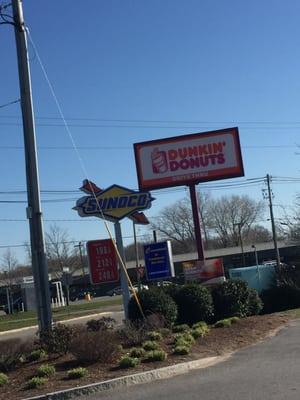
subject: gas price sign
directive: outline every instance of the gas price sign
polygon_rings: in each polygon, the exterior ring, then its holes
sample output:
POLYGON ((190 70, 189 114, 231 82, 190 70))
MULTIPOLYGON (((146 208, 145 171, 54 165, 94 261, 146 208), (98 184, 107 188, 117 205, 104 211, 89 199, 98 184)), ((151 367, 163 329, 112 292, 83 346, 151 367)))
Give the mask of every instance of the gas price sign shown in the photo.
POLYGON ((104 240, 95 240, 87 242, 87 251, 89 264, 90 274, 92 284, 96 284, 105 283, 115 282, 119 280, 118 263, 117 256, 113 242, 111 239, 106 239, 104 240))

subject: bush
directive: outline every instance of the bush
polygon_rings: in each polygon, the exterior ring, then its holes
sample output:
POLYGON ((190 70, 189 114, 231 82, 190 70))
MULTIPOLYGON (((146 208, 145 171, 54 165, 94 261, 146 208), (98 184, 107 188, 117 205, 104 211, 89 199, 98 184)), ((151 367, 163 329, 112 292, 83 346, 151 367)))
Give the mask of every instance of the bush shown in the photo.
POLYGON ((88 371, 87 369, 82 367, 78 367, 71 370, 69 370, 67 375, 68 377, 68 379, 80 379, 88 375, 88 371))
POLYGON ((162 340, 162 334, 160 332, 152 331, 146 334, 147 339, 150 340, 154 341, 158 341, 162 340))
POLYGON ((232 324, 236 323, 241 319, 238 317, 231 317, 230 320, 232 324))
POLYGON ((190 330, 190 329, 189 325, 185 324, 180 324, 182 325, 175 325, 173 328, 173 332, 176 333, 180 333, 185 332, 190 330))
POLYGON ((40 338, 39 342, 42 348, 49 354, 66 354, 69 350, 70 343, 72 338, 74 334, 74 328, 63 324, 57 324, 52 327, 52 329, 46 330, 40 333, 40 338))
POLYGON ((146 360, 150 362, 153 361, 164 361, 167 357, 167 353, 165 351, 161 350, 155 350, 148 352, 146 355, 146 360))
POLYGON ((229 280, 213 289, 212 293, 213 297, 215 312, 215 316, 216 320, 228 318, 234 316, 240 317, 242 318, 251 315, 256 312, 259 308, 259 304, 258 297, 254 293, 254 289, 249 288, 246 282, 239 280, 229 280))
POLYGON ((184 333, 180 334, 176 334, 174 340, 175 346, 180 345, 186 345, 186 344, 190 345, 194 344, 195 340, 193 336, 189 333, 184 333))
POLYGON ((186 355, 190 353, 190 347, 188 346, 187 346, 180 345, 176 346, 173 353, 177 355, 186 355))
POLYGON ((33 389, 38 388, 44 385, 48 380, 47 378, 41 377, 36 377, 38 376, 31 378, 26 384, 26 389, 33 389))
POLYGON ((126 322, 122 328, 117 331, 119 338, 122 342, 122 344, 126 347, 138 346, 140 345, 145 341, 147 337, 147 333, 146 328, 144 324, 140 322, 133 323, 129 321, 126 321, 126 322))
POLYGON ((100 331, 88 331, 83 328, 78 328, 73 337, 70 343, 69 350, 72 355, 81 363, 89 363, 98 362, 107 363, 111 362, 119 355, 120 351, 117 335, 116 333, 108 330, 100 331))
POLYGON ((229 319, 224 319, 216 322, 214 325, 215 328, 219 328, 230 327, 232 323, 231 318, 227 318, 229 319))
POLYGON ((147 351, 150 351, 159 349, 160 346, 159 345, 157 342, 149 340, 149 341, 144 342, 143 345, 143 349, 147 351))
POLYGON ((145 356, 146 352, 143 348, 132 348, 129 353, 129 356, 135 358, 143 358, 145 356))
POLYGON ((201 338, 205 336, 209 331, 209 328, 208 327, 204 328, 199 327, 197 328, 192 329, 191 334, 195 340, 201 337, 201 338))
POLYGON ((56 371, 54 366, 49 364, 44 364, 40 366, 37 371, 37 376, 42 377, 49 377, 55 374, 56 371))
POLYGON ((171 285, 163 286, 161 287, 161 291, 162 290, 176 302, 177 295, 182 286, 174 284, 169 284, 171 285))
POLYGON ((114 318, 108 317, 103 317, 99 319, 98 320, 94 319, 87 321, 86 326, 87 324, 87 330, 92 331, 107 330, 111 330, 115 327, 116 323, 116 321, 114 318))
POLYGON ((38 350, 34 350, 27 356, 27 360, 30 362, 38 361, 39 360, 47 356, 47 353, 42 349, 36 349, 38 350))
POLYGON ((8 383, 9 380, 7 375, 1 372, 0 373, 0 387, 1 387, 8 383))
POLYGON ((140 362, 140 359, 138 358, 127 356, 123 356, 125 357, 122 357, 119 363, 119 367, 122 368, 133 368, 137 366, 140 362))
MULTIPOLYGON (((172 325, 176 321, 177 315, 177 307, 175 303, 170 296, 164 293, 162 289, 158 288, 149 288, 151 289, 139 292, 138 296, 144 313, 146 317, 154 314, 158 314, 163 316, 167 324, 172 325)), ((134 297, 131 297, 128 307, 129 315, 129 319, 132 321, 142 321, 142 316, 139 309, 134 297)))
POLYGON ((194 329, 201 328, 205 329, 209 329, 207 323, 204 321, 200 321, 192 325, 193 330, 194 329))
POLYGON ((284 311, 289 309, 300 308, 300 289, 294 286, 288 285, 283 285, 281 286, 272 288, 264 291, 261 296, 264 305, 263 309, 263 313, 270 313, 284 311))
POLYGON ((10 340, 0 341, 0 372, 7 372, 12 370, 18 367, 22 363, 23 359, 27 357, 29 353, 33 350, 33 343, 30 341, 24 342, 19 339, 8 339, 10 340))
POLYGON ((263 308, 263 303, 256 290, 252 288, 249 288, 249 303, 248 314, 249 316, 254 315, 259 315, 261 312, 263 308))
POLYGON ((161 333, 163 337, 168 337, 171 333, 170 329, 166 328, 162 328, 161 330, 160 328, 160 333, 161 333))
POLYGON ((188 284, 181 287, 176 296, 176 301, 178 308, 178 323, 184 323, 190 325, 195 323, 200 320, 206 321, 210 321, 213 315, 213 306, 212 297, 208 289, 203 286, 196 284, 188 284))

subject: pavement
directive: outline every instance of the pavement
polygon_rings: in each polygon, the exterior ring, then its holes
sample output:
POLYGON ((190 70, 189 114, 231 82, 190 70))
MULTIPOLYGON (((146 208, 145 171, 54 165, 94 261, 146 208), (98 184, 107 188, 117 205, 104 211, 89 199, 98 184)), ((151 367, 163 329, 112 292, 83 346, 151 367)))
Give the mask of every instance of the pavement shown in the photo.
POLYGON ((79 397, 83 400, 127 400, 150 400, 157 399, 172 400, 176 399, 185 400, 279 400, 300 400, 300 319, 292 323, 289 327, 282 330, 274 337, 258 344, 237 352, 226 361, 205 369, 195 370, 186 374, 163 380, 157 380, 147 384, 143 384, 121 388, 87 396, 79 397))
MULTIPOLYGON (((111 317, 115 319, 117 323, 117 325, 121 325, 124 318, 124 312, 119 310, 122 306, 110 306, 110 308, 115 308, 119 311, 105 311, 85 316, 78 317, 67 320, 61 321, 61 323, 73 325, 78 324, 84 324, 91 319, 100 318, 104 316, 111 317)), ((4 341, 8 339, 17 338, 24 340, 30 339, 36 335, 38 327, 34 325, 33 327, 29 327, 12 330, 4 332, 0 332, 0 341, 4 341)))

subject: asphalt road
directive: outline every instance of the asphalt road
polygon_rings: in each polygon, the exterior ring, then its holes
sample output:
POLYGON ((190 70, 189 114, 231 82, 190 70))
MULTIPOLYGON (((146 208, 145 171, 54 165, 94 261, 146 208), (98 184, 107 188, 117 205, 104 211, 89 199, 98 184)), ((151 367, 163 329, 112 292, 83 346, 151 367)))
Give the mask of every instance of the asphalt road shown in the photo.
POLYGON ((81 398, 87 400, 120 400, 149 400, 157 399, 172 400, 176 399, 185 400, 292 400, 300 400, 300 321, 297 321, 290 327, 282 331, 276 336, 250 348, 239 351, 228 360, 213 367, 192 372, 169 379, 157 381, 147 384, 139 385, 81 398))

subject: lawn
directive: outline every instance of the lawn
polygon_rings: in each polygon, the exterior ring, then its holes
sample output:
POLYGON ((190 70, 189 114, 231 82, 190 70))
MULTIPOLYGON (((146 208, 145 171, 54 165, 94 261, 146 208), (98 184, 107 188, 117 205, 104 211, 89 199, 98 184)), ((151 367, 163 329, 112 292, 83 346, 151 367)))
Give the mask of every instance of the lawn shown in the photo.
MULTIPOLYGON (((71 304, 70 306, 66 307, 57 308, 52 310, 53 316, 53 320, 56 322, 97 313, 106 310, 110 306, 120 305, 122 302, 121 298, 114 299, 104 300, 95 301, 77 304, 71 304)), ((0 316, 0 332, 15 329, 37 325, 37 321, 36 312, 32 311, 27 311, 29 312, 16 313, 12 315, 8 315, 0 316)))

